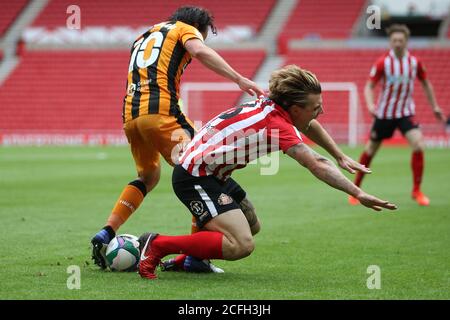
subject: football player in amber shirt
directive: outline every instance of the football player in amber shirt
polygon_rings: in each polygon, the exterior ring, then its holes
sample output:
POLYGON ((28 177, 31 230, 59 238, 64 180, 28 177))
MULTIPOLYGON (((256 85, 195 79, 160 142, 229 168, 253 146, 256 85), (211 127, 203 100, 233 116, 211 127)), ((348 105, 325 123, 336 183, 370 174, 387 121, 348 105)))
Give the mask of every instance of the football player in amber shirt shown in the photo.
MULTIPOLYGON (((255 83, 239 74, 216 52, 203 43, 208 34, 209 27, 215 35, 216 31, 212 15, 205 9, 197 7, 179 7, 167 21, 155 25, 137 39, 132 45, 127 82, 127 91, 124 100, 122 117, 125 131, 135 163, 138 177, 124 188, 105 225, 92 239, 94 262, 102 268, 106 268, 104 253, 107 245, 120 227, 140 205, 145 197, 157 184, 160 178, 160 153, 171 166, 176 165, 183 145, 190 141, 194 134, 193 123, 182 113, 178 104, 180 81, 183 71, 194 57, 208 68, 237 84, 241 90, 251 95, 261 95, 265 94, 255 83)), ((247 213, 249 221, 256 221, 254 209, 246 197, 245 191, 234 181, 227 192, 247 213)), ((195 269, 202 266, 200 261, 182 255, 177 257, 175 265, 182 266, 187 258, 189 267, 195 269)), ((255 224, 253 228, 255 234, 259 229, 255 224)), ((214 272, 214 265, 207 264, 211 268, 214 272)), ((193 232, 197 231, 193 225, 193 232)))

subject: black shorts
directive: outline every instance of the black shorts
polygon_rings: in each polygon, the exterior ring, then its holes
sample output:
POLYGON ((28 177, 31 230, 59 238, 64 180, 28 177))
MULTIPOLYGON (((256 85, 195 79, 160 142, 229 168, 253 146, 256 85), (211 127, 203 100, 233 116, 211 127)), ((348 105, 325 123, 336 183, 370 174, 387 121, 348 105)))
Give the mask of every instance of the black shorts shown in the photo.
POLYGON ((174 191, 177 196, 189 210, 195 218, 197 226, 201 228, 209 221, 216 216, 227 211, 235 209, 240 209, 239 203, 245 198, 246 194, 239 184, 231 178, 227 179, 225 182, 213 176, 197 177, 193 176, 180 165, 174 167, 172 178, 172 184, 174 191))
POLYGON ((370 135, 370 139, 374 141, 379 141, 393 137, 394 130, 398 128, 404 136, 409 130, 417 128, 420 126, 415 122, 414 116, 407 116, 409 117, 404 117, 396 119, 380 119, 376 118, 373 124, 370 135))

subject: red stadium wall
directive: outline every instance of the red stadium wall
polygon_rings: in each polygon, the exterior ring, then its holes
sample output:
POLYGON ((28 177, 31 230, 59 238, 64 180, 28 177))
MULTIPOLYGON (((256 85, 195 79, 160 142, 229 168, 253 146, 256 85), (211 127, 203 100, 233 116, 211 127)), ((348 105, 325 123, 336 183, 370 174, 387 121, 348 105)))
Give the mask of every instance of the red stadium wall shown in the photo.
POLYGON ((298 39, 346 39, 351 37, 352 28, 362 10, 365 0, 342 0, 338 1, 332 0, 300 0, 297 4, 286 23, 278 39, 280 52, 284 54, 287 49, 289 40, 298 39))
MULTIPOLYGON (((37 134, 105 134, 110 133, 121 134, 121 121, 122 103, 125 92, 129 55, 129 51, 108 51, 69 51, 25 52, 18 67, 0 88, 0 98, 3 116, 0 120, 0 134, 37 134)), ((248 51, 220 51, 222 56, 245 76, 252 78, 265 56, 264 51, 260 50, 248 51)), ((197 113, 197 120, 206 120, 215 114, 236 104, 240 96, 239 90, 234 93, 221 93, 207 94, 203 100, 204 105, 200 106, 201 113, 197 113)), ((182 81, 217 82, 226 80, 207 69, 198 62, 194 60, 182 76, 182 81)))
MULTIPOLYGON (((125 91, 126 73, 129 56, 129 50, 108 50, 103 48, 98 50, 67 49, 56 51, 23 51, 18 66, 0 87, 0 98, 3 116, 0 120, 0 144, 13 135, 36 134, 68 135, 77 136, 76 141, 105 139, 105 135, 111 134, 123 138, 121 121, 122 101, 125 91)), ((322 82, 353 82, 358 86, 360 119, 366 129, 362 134, 366 138, 371 119, 365 107, 363 88, 373 62, 386 51, 378 49, 315 49, 289 50, 286 45, 282 46, 286 64, 294 63, 315 73, 322 82)), ((362 0, 302 0, 297 3, 278 38, 281 45, 293 39, 321 38, 326 39, 346 39, 351 37, 352 28, 366 1, 362 0)), ((81 27, 107 27, 128 26, 134 28, 151 25, 164 20, 178 7, 187 3, 181 0, 135 0, 132 4, 118 0, 80 0, 75 3, 81 8, 81 27)), ((277 0, 251 0, 244 3, 237 0, 224 1, 214 0, 192 0, 189 4, 207 7, 215 16, 219 30, 231 26, 247 25, 256 32, 260 31, 277 0)), ((450 49, 421 49, 410 51, 423 60, 436 93, 438 102, 448 115, 450 102, 450 78, 446 72, 450 66, 450 49)), ((189 114, 192 119, 204 122, 221 111, 235 105, 243 94, 237 90, 230 92, 215 92, 201 93, 201 98, 190 99, 189 114)), ((220 51, 225 59, 245 76, 252 78, 266 57, 265 48, 258 50, 238 50, 220 51)), ((42 27, 47 30, 64 29, 68 15, 65 9, 74 2, 66 0, 51 0, 33 23, 31 27, 42 27)), ((323 92, 325 112, 320 119, 324 124, 340 122, 345 126, 348 121, 348 93, 323 92)), ((420 85, 416 85, 414 97, 416 104, 417 118, 428 136, 445 134, 443 126, 437 123, 420 85)), ((195 59, 182 76, 182 82, 229 82, 203 66, 195 59)), ((28 2, 24 0, 10 2, 0 13, 0 35, 20 12, 28 2)))
POLYGON ((223 1, 219 0, 193 0, 189 1, 177 0, 154 0, 150 1, 146 0, 134 0, 131 6, 129 2, 120 0, 77 0, 76 2, 65 0, 52 0, 32 25, 37 26, 41 26, 53 29, 60 27, 64 27, 67 17, 66 10, 68 6, 75 4, 79 6, 81 10, 82 27, 91 26, 128 26, 132 27, 149 26, 164 21, 179 7, 185 5, 196 5, 205 7, 212 12, 215 17, 216 24, 220 28, 230 25, 250 25, 256 32, 260 29, 276 1, 274 0, 254 0, 246 1, 244 5, 241 0, 227 0, 225 6, 223 1))
MULTIPOLYGON (((318 50, 295 50, 288 52, 286 64, 294 63, 315 73, 321 82, 355 82, 358 88, 359 98, 359 110, 363 114, 362 118, 366 126, 365 138, 367 137, 369 126, 372 119, 366 108, 363 91, 371 66, 379 56, 386 52, 385 50, 361 49, 322 49, 318 50)), ((433 85, 438 102, 446 115, 450 115, 450 89, 450 77, 442 70, 449 70, 450 64, 450 49, 415 49, 410 52, 420 58, 427 69, 428 78, 433 85)), ((416 81, 413 97, 416 105, 416 118, 421 124, 425 134, 438 136, 445 135, 445 129, 443 125, 437 122, 419 81, 416 81)), ((348 120, 347 103, 348 96, 343 93, 329 93, 325 92, 323 96, 325 113, 321 116, 320 121, 325 123, 339 121, 344 123, 348 120)), ((398 133, 393 141, 403 141, 398 133)), ((381 86, 377 85, 377 95, 381 86)))
POLYGON ((2 3, 1 9, 0 12, 0 36, 3 36, 4 34, 27 4, 28 4, 29 0, 17 0, 13 1, 9 1, 6 3, 2 3))

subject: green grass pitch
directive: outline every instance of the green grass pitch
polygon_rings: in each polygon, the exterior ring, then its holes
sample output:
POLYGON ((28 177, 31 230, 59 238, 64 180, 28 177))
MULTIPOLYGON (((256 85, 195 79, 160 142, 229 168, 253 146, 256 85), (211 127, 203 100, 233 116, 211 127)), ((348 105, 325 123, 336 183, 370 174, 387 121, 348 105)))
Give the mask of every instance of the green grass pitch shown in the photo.
MULTIPOLYGON (((364 184, 365 190, 400 206, 396 212, 377 212, 361 207, 349 207, 346 195, 325 185, 285 155, 280 155, 281 162, 278 174, 263 177, 257 164, 236 172, 234 176, 248 192, 249 197, 255 205, 262 224, 262 230, 256 237, 256 249, 250 257, 235 262, 215 261, 227 273, 215 274, 158 273, 157 281, 142 280, 136 273, 101 272, 90 260, 90 238, 101 228, 124 185, 134 178, 134 166, 127 147, 0 147, 0 154, 0 260, 0 299, 450 299, 450 154, 448 150, 436 149, 427 150, 423 189, 431 199, 431 207, 419 207, 410 199, 411 179, 409 149, 388 147, 381 149, 372 166, 373 174, 367 177, 364 184), (72 265, 80 266, 80 290, 67 289, 67 268, 72 265), (368 289, 367 280, 370 275, 367 270, 372 264, 380 267, 381 289, 368 289)), ((164 164, 160 183, 120 231, 137 235, 149 230, 174 235, 189 233, 191 216, 173 193, 170 182, 171 168, 164 164)), ((361 150, 344 148, 352 157, 357 158, 361 150)))

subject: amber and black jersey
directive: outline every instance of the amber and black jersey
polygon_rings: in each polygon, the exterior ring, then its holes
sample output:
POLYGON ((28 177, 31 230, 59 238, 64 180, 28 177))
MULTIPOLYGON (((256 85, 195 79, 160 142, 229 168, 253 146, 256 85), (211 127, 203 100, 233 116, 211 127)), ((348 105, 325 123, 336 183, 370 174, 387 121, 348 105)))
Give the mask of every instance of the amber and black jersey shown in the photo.
POLYGON ((175 22, 164 22, 152 27, 135 41, 131 49, 131 55, 128 72, 127 91, 124 101, 122 117, 124 123, 143 115, 151 114, 178 115, 180 111, 178 103, 180 79, 185 68, 191 61, 191 56, 187 51, 184 46, 189 39, 196 38, 203 41, 201 33, 194 27, 179 21, 175 22))

